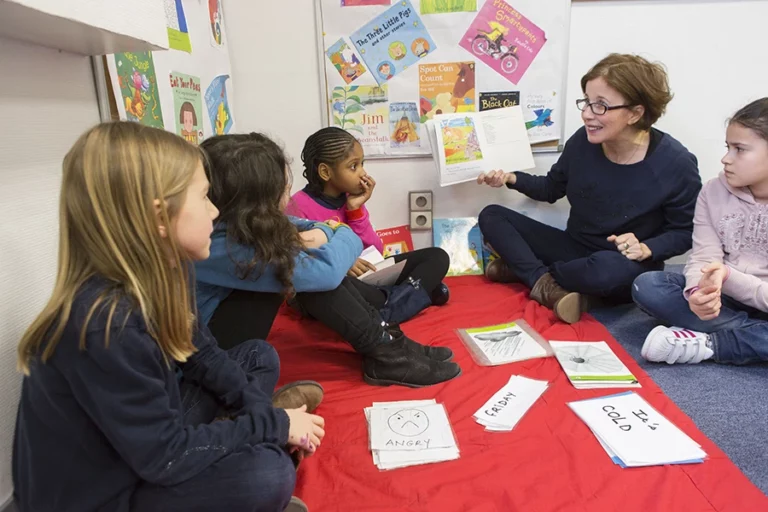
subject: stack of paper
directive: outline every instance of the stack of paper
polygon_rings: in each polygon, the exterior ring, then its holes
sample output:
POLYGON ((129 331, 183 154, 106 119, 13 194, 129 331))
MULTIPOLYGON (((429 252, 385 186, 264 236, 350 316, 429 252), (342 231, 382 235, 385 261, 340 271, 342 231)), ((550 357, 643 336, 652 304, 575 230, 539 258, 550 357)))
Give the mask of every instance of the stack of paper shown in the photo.
POLYGON ((615 388, 642 387, 637 379, 621 361, 604 341, 591 342, 573 341, 549 341, 550 345, 554 351, 555 355, 570 381, 577 389, 600 388, 615 388))
POLYGON ((373 403, 372 407, 365 408, 365 414, 368 421, 370 443, 374 464, 380 469, 385 470, 457 459, 460 453, 444 407, 433 400, 426 400, 373 403))
POLYGON ((620 394, 568 403, 570 407, 590 428, 613 461, 622 467, 634 467, 673 464, 687 464, 703 462, 706 454, 699 445, 652 407, 641 397, 634 392, 625 392, 620 394))
POLYGON ((478 423, 485 426, 487 431, 511 431, 527 411, 548 387, 548 382, 530 379, 525 377, 513 375, 505 386, 491 397, 473 416, 478 423))
POLYGON ((457 332, 477 363, 484 366, 498 365, 530 359, 552 356, 552 350, 547 342, 523 320, 516 321, 503 324, 466 329, 459 329, 457 332))

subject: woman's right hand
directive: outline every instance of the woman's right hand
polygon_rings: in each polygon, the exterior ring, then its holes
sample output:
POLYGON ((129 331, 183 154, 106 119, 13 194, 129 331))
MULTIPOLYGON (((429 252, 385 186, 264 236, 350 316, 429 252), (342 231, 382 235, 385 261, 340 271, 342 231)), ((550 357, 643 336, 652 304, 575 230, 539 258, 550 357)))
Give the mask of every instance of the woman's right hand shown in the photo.
POLYGON ((508 184, 514 185, 516 182, 516 175, 511 172, 505 172, 502 170, 496 170, 486 173, 481 173, 476 180, 479 185, 486 184, 492 187, 497 188, 504 186, 508 184))
POLYGON ((310 414, 306 412, 306 404, 297 409, 285 409, 289 419, 289 428, 288 445, 292 447, 297 447, 311 453, 320 445, 325 434, 324 427, 324 420, 321 416, 310 414))

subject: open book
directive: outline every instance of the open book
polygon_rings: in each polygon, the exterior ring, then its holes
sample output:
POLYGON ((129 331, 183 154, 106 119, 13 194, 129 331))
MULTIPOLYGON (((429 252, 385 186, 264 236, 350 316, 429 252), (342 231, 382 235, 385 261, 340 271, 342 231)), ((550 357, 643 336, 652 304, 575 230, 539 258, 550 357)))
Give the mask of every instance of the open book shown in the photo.
POLYGON ((370 270, 358 277, 362 281, 372 285, 385 286, 393 285, 399 277, 402 270, 405 265, 405 260, 395 264, 394 258, 385 258, 374 246, 370 246, 363 251, 360 257, 373 265, 377 268, 376 273, 370 270))
POLYGON ((521 107, 514 106, 506 108, 483 111, 440 115, 425 123, 435 161, 437 164, 441 187, 475 180, 480 173, 500 169, 508 172, 533 168, 535 165, 521 107))

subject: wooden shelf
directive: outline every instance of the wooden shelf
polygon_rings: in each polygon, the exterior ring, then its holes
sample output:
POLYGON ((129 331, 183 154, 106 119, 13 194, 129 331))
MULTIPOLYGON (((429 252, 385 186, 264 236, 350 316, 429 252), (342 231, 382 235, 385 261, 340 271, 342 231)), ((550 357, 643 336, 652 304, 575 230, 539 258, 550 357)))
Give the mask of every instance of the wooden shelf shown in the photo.
POLYGON ((73 53, 87 55, 98 55, 129 51, 147 51, 168 49, 168 40, 162 2, 158 0, 134 0, 130 2, 104 2, 100 0, 0 0, 0 36, 73 53))

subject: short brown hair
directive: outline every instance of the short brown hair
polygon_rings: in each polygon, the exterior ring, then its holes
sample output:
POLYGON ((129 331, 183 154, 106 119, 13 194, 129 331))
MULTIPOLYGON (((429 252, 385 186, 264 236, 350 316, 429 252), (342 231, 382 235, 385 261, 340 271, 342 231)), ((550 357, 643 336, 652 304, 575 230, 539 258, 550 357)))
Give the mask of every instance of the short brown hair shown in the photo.
POLYGON ((184 112, 191 112, 193 117, 193 124, 197 127, 197 119, 195 110, 193 105, 189 101, 185 101, 181 106, 179 111, 180 121, 179 121, 182 125, 184 122, 184 112))
POLYGON ((768 141, 768 96, 754 101, 743 107, 729 120, 729 124, 738 124, 753 131, 762 138, 768 141))
POLYGON ((612 53, 605 57, 590 69, 581 79, 581 88, 585 93, 587 83, 601 76, 609 86, 613 88, 625 98, 628 104, 644 106, 645 111, 643 116, 635 126, 642 130, 649 130, 664 113, 667 105, 673 97, 669 87, 668 77, 664 66, 658 62, 651 62, 637 55, 612 53))

